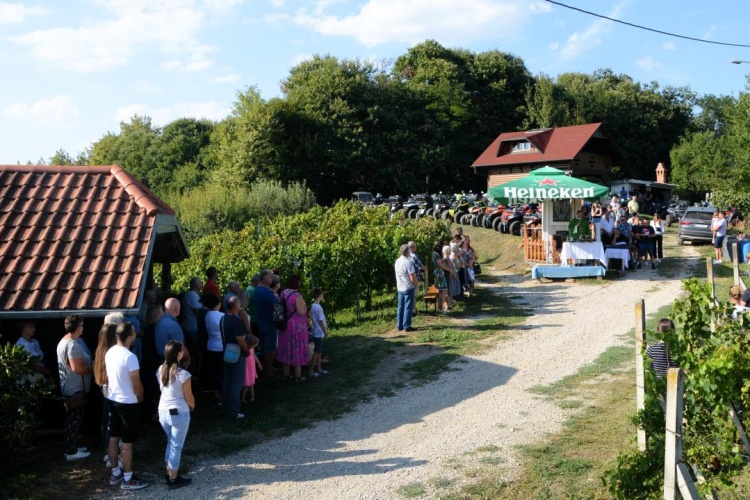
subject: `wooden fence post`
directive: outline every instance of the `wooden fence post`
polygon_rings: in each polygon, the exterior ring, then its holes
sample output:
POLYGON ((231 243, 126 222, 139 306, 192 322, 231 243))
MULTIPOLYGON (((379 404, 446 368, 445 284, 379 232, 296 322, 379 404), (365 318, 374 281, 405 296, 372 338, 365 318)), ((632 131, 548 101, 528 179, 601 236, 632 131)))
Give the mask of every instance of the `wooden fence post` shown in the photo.
POLYGON ((713 261, 711 257, 706 258, 707 274, 707 280, 710 286, 711 298, 715 301, 715 289, 714 280, 713 265, 713 261))
POLYGON ((732 260, 734 279, 734 284, 739 286, 741 279, 740 281, 739 260, 739 242, 734 242, 732 246, 732 260))
POLYGON ((747 452, 750 453, 750 440, 747 435, 745 427, 742 421, 739 417, 737 413, 736 407, 734 403, 730 401, 729 405, 730 415, 743 443, 744 446, 747 452))
MULTIPOLYGON (((645 409, 645 380, 643 350, 643 344, 645 340, 645 304, 643 298, 635 303, 635 349, 636 371, 636 397, 637 411, 641 411, 645 409)), ((644 428, 640 427, 637 430, 637 440, 638 448, 641 452, 646 450, 646 433, 644 428)))
POLYGON ((667 405, 665 443, 664 485, 663 496, 664 500, 675 500, 678 490, 684 499, 699 499, 698 493, 686 466, 682 461, 682 440, 681 435, 682 431, 683 409, 684 375, 681 368, 669 368, 667 375, 667 405))

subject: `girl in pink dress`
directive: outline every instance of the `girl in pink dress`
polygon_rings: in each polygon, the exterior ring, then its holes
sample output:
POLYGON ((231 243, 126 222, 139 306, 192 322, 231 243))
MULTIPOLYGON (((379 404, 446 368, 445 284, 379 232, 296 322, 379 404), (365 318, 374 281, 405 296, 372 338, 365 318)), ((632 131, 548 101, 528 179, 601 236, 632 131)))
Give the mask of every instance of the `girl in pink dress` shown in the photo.
POLYGON ((255 337, 251 337, 251 342, 248 346, 251 354, 245 359, 246 367, 244 385, 241 401, 242 403, 255 402, 254 385, 257 378, 257 371, 263 369, 261 362, 255 352, 255 348, 258 344, 258 339, 255 337), (250 396, 249 402, 247 399, 247 395, 249 391, 250 396))

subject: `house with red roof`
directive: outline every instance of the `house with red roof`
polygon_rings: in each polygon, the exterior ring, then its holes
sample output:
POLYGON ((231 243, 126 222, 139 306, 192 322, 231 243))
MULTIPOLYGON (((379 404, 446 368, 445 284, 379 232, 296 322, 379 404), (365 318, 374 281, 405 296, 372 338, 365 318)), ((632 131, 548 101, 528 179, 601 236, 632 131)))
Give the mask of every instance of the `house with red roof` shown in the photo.
POLYGON ((587 178, 608 186, 613 168, 623 166, 625 161, 616 144, 602 123, 590 124, 523 131, 501 133, 471 165, 477 175, 486 175, 489 188, 526 176, 531 171, 544 166, 554 167, 567 172, 576 177, 587 178))
POLYGON ((171 264, 189 257, 188 248, 173 210, 130 174, 117 165, 100 166, 0 165, 0 320, 51 319, 62 325, 62 318, 72 313, 88 317, 102 317, 112 310, 134 315, 140 306, 146 288, 153 280, 154 263, 162 264, 162 282, 169 284, 171 264))

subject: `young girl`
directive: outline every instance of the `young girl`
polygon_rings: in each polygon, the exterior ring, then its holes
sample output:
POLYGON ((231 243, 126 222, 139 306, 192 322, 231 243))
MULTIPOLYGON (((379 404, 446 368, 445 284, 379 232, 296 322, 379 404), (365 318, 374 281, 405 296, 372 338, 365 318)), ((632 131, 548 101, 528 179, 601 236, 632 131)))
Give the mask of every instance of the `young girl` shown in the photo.
POLYGON ((251 354, 245 359, 246 365, 244 388, 243 387, 241 403, 255 402, 254 389, 254 385, 257 378, 257 370, 264 370, 260 360, 256 354, 255 349, 259 342, 258 338, 254 336, 249 336, 248 346, 251 354), (249 402, 247 399, 247 395, 248 391, 250 395, 249 402))
MULTIPOLYGON (((663 340, 660 340, 647 347, 646 354, 652 361, 652 367, 656 374, 657 378, 662 378, 666 375, 669 368, 679 367, 671 358, 667 346, 663 340)), ((657 325, 656 332, 665 334, 674 330, 674 323, 669 318, 662 318, 657 325)))
POLYGON ((191 484, 191 478, 179 475, 179 468, 183 446, 189 427, 191 417, 190 413, 195 407, 195 402, 191 387, 191 376, 189 372, 180 368, 179 364, 184 355, 183 344, 177 341, 170 340, 165 347, 165 361, 157 371, 157 377, 161 391, 161 396, 158 409, 160 423, 168 439, 165 455, 165 460, 167 472, 166 483, 169 489, 174 489, 191 484))

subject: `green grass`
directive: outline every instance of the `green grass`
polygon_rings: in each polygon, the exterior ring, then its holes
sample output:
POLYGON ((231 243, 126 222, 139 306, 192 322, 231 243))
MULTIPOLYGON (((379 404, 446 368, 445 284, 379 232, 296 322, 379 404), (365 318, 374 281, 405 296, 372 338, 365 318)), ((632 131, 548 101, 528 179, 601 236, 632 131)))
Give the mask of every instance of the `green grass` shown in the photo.
POLYGON ((422 483, 414 482, 399 488, 398 493, 402 496, 406 498, 418 498, 426 493, 426 489, 422 483))

